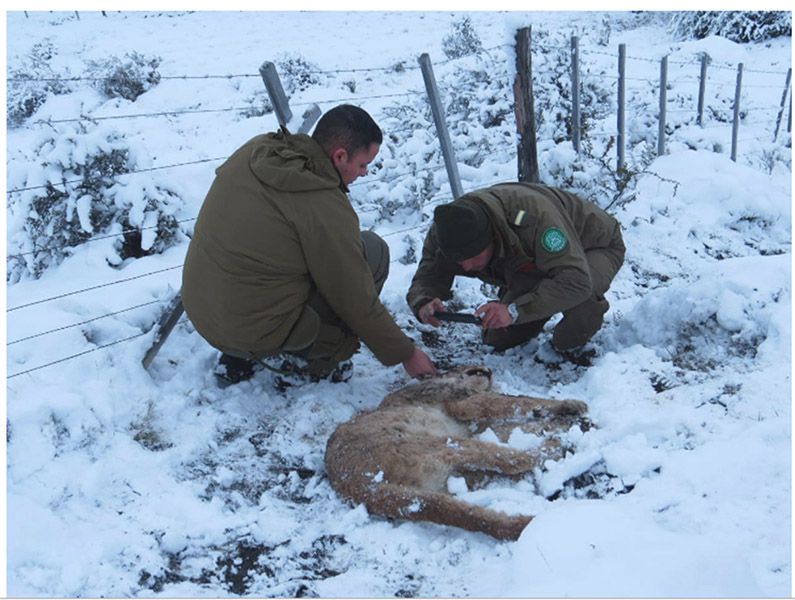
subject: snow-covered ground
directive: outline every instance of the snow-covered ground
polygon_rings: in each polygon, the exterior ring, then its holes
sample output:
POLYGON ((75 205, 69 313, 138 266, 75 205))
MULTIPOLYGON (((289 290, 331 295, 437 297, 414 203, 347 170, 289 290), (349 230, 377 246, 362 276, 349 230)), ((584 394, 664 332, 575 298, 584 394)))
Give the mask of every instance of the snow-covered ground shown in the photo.
MULTIPOLYGON (((51 41, 53 73, 79 77, 88 62, 135 51, 160 58, 161 82, 132 102, 104 97, 86 81, 71 83, 72 93, 53 96, 22 126, 7 130, 8 188, 17 189, 61 180, 53 169, 106 144, 127 144, 139 170, 226 156, 254 134, 275 129, 274 115, 244 117, 242 110, 44 124, 39 121, 255 106, 265 94, 257 68, 285 52, 299 55, 324 72, 290 99, 296 107, 318 101, 324 110, 344 99, 365 107, 394 139, 382 148, 375 173, 351 189, 362 223, 385 236, 394 258, 382 299, 401 325, 442 365, 480 363, 492 368, 498 391, 585 400, 596 428, 570 436, 578 451, 524 481, 461 493, 473 503, 536 517, 513 544, 438 525, 385 521, 339 499, 323 474, 324 443, 336 426, 409 381, 401 368, 383 368, 366 349, 355 357, 354 377, 345 384, 313 383, 278 391, 269 372, 225 390, 216 387, 212 373, 218 354, 184 321, 177 326, 148 372, 141 365, 154 322, 178 287, 188 237, 159 254, 119 262, 113 237, 84 244, 37 279, 25 275, 7 287, 7 358, 8 595, 16 596, 510 596, 790 596, 791 590, 791 154, 787 132, 771 143, 777 105, 791 58, 790 38, 743 46, 720 38, 674 41, 659 17, 621 13, 470 13, 488 58, 447 60, 441 45, 462 13, 90 13, 11 13, 7 15, 9 69, 22 64, 34 44, 51 41), (440 332, 416 324, 404 300, 433 204, 451 197, 443 170, 420 171, 426 163, 441 164, 415 59, 428 51, 445 94, 471 90, 467 119, 451 123, 465 190, 516 178, 511 88, 513 32, 530 23, 538 40, 579 32, 585 70, 609 88, 618 44, 626 42, 631 63, 628 165, 638 165, 647 131, 656 135, 656 87, 660 58, 668 53, 677 77, 668 99, 693 100, 700 52, 708 52, 717 66, 745 63, 746 113, 737 163, 729 159, 731 106, 735 72, 715 66, 709 127, 694 126, 692 113, 671 111, 667 155, 646 162, 622 196, 593 195, 623 223, 628 258, 608 296, 611 306, 590 367, 555 362, 547 347, 549 334, 502 355, 487 352, 471 325, 450 325, 440 332), (424 174, 421 187, 414 178, 387 179, 411 166, 424 174), (246 78, 167 78, 250 73, 246 78), (499 72, 479 81, 482 63, 499 72)), ((113 189, 118 202, 132 204, 131 224, 148 222, 135 194, 158 187, 172 191, 174 215, 188 234, 219 160, 131 175, 113 189)), ((578 170, 570 143, 552 138, 553 125, 540 126, 541 179, 548 183, 574 182, 580 191, 607 186, 603 171, 590 162, 578 170)), ((8 195, 8 255, 26 251, 21 203, 31 192, 8 195)), ((462 311, 477 307, 489 292, 474 281, 458 281, 455 294, 462 311)), ((600 119, 601 132, 615 129, 614 96, 600 119)), ((541 92, 550 55, 537 57, 541 92)), ((72 206, 74 222, 87 223, 85 204, 72 206)))

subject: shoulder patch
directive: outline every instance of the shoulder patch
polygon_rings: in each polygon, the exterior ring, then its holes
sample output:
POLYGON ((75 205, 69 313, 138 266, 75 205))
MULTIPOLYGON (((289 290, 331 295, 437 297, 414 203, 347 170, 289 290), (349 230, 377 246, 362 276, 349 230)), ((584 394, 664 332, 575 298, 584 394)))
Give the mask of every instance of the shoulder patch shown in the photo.
POLYGON ((525 216, 526 216, 526 211, 524 210, 519 210, 516 215, 514 220, 514 224, 515 226, 519 226, 523 224, 525 216))
POLYGON ((547 228, 542 235, 541 244, 544 250, 551 253, 558 253, 564 250, 568 244, 568 240, 564 232, 560 229, 556 227, 547 228))

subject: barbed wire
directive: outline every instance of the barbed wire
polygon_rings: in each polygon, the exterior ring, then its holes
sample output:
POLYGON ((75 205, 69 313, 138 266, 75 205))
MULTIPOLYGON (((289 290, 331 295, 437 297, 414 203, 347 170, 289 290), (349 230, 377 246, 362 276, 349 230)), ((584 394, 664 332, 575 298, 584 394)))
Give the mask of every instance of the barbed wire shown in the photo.
POLYGON ((147 335, 150 331, 145 331, 105 344, 98 346, 94 348, 77 353, 45 364, 34 367, 9 375, 8 375, 7 379, 11 379, 23 375, 74 359, 84 355, 111 347, 121 343, 133 340, 141 337, 147 335))
POLYGON ((81 326, 90 323, 117 315, 154 304, 162 303, 162 300, 153 300, 148 302, 143 303, 109 313, 83 321, 49 330, 7 342, 7 346, 9 346, 36 338, 81 326))
MULTIPOLYGON (((24 77, 12 77, 5 80, 9 83, 44 82, 56 82, 63 83, 85 81, 93 82, 104 81, 108 78, 106 77, 76 76, 72 77, 61 76, 51 77, 24 77)), ((199 75, 160 75, 159 80, 191 80, 214 79, 253 78, 261 78, 261 74, 253 74, 245 73, 243 74, 221 74, 215 75, 211 74, 199 75)))
MULTIPOLYGON (((618 54, 590 49, 581 49, 581 55, 587 54, 600 55, 618 59, 618 54)), ((778 71, 762 69, 744 68, 744 72, 751 73, 786 75, 786 71, 778 71)), ((732 70, 736 71, 739 66, 726 63, 710 61, 709 66, 717 69, 732 70)), ((632 60, 659 64, 661 59, 635 56, 627 54, 626 56, 627 60, 632 60)), ((669 60, 667 64, 683 66, 700 65, 700 60, 683 61, 675 60, 669 60)))
POLYGON ((75 117, 63 119, 51 119, 34 121, 30 124, 37 125, 49 125, 87 121, 96 122, 111 120, 160 117, 165 116, 173 116, 199 114, 217 113, 239 111, 241 112, 251 110, 251 106, 245 107, 238 107, 215 109, 187 109, 168 111, 163 111, 152 113, 140 113, 102 116, 82 115, 79 117, 75 117))
POLYGON ((126 278, 120 279, 114 281, 88 287, 46 298, 26 303, 10 308, 5 309, 7 313, 50 302, 56 300, 115 285, 170 271, 177 269, 182 268, 182 264, 173 266, 149 272, 126 278))
MULTIPOLYGON (((11 254, 7 255, 7 260, 14 258, 19 258, 53 250, 63 250, 67 248, 76 248, 85 244, 126 235, 132 233, 137 233, 149 230, 158 229, 160 225, 153 225, 137 228, 125 229, 119 232, 93 237, 75 244, 66 244, 59 246, 43 248, 38 250, 33 250, 11 254)), ((180 224, 195 221, 198 217, 191 217, 178 220, 175 223, 180 224)))
MULTIPOLYGON (((214 158, 201 159, 185 162, 140 169, 119 173, 114 176, 114 181, 119 177, 180 167, 185 166, 190 166, 210 162, 224 160, 228 157, 212 157, 214 158)), ((46 184, 11 189, 6 192, 8 194, 18 193, 53 187, 65 186, 83 183, 100 182, 104 178, 98 177, 96 178, 86 178, 76 179, 58 182, 50 182, 46 184)))
MULTIPOLYGON (((370 72, 394 72, 398 74, 404 71, 421 69, 419 65, 409 64, 407 60, 399 60, 388 66, 362 67, 343 69, 308 69, 306 73, 320 75, 329 75, 343 73, 370 72)), ((13 77, 5 79, 9 83, 45 82, 59 82, 64 83, 86 81, 90 82, 105 81, 107 77, 85 76, 28 77, 13 77)), ((226 74, 174 75, 160 75, 158 80, 204 80, 208 79, 261 78, 261 73, 231 73, 226 74)), ((437 65, 444 65, 479 54, 473 53, 467 55, 449 58, 435 63, 437 65)), ((479 52, 487 52, 501 48, 513 48, 512 44, 506 43, 483 49, 479 52)))

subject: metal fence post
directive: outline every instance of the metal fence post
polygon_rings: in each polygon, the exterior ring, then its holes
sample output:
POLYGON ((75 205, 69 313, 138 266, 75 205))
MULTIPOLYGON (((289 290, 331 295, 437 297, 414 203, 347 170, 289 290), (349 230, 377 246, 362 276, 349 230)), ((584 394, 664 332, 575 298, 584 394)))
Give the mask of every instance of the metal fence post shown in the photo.
POLYGON ((433 70, 429 55, 424 53, 418 58, 429 99, 432 113, 439 137, 449 181, 454 198, 460 197, 463 193, 453 148, 445 120, 444 113, 433 70))
POLYGON ((283 127, 292 120, 293 115, 279 77, 274 64, 269 61, 265 61, 261 66, 259 70, 267 91, 269 95, 275 111, 279 125, 283 127))
POLYGON ((778 112, 773 140, 775 142, 777 139, 783 115, 784 110, 786 105, 786 101, 790 86, 791 82, 792 68, 790 67, 787 72, 785 84, 781 99, 780 107, 778 112))
MULTIPOLYGON (((293 114, 288 101, 275 66, 271 61, 265 61, 260 68, 260 73, 274 108, 280 127, 286 128, 292 119, 293 114)), ((302 114, 303 121, 296 131, 299 133, 307 133, 315 122, 321 115, 321 110, 317 104, 314 104, 302 114)))
POLYGON ((575 151, 579 154, 580 150, 581 120, 580 113, 580 95, 579 72, 579 45, 577 36, 571 36, 571 65, 572 87, 572 140, 575 151))
POLYGON ((701 56, 701 63, 700 72, 699 89, 697 113, 697 123, 699 126, 703 126, 703 116, 705 97, 705 93, 707 74, 708 55, 704 52, 701 56))
POLYGON ((667 81, 668 57, 664 56, 661 60, 660 71, 659 115, 658 136, 657 155, 662 156, 665 152, 665 138, 666 120, 667 98, 667 81))
POLYGON ((618 70, 619 74, 618 87, 618 108, 617 127, 618 131, 617 142, 617 171, 623 169, 625 161, 625 99, 626 77, 626 44, 619 44, 619 53, 618 70))
POLYGON ((736 162, 737 156, 738 135, 740 114, 740 107, 741 91, 743 67, 743 63, 739 63, 738 66, 734 104, 734 111, 732 133, 731 160, 736 162))

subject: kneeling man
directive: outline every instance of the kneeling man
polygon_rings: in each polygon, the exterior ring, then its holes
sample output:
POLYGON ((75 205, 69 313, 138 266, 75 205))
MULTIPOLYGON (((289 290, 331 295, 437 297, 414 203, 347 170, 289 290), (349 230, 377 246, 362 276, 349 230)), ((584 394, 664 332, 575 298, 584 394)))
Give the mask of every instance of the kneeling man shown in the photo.
POLYGON ((456 276, 474 277, 499 287, 499 299, 480 306, 475 313, 482 317, 483 341, 498 350, 504 350, 521 344, 538 335, 552 315, 562 313, 563 317, 553 330, 552 345, 562 353, 580 348, 599 330, 609 306, 605 294, 623 262, 625 249, 618 221, 594 204, 565 191, 539 184, 505 183, 471 192, 450 203, 436 207, 433 223, 426 237, 421 260, 406 298, 419 321, 437 327, 442 325, 433 313, 446 310, 444 302, 452 297, 451 287, 456 276))

